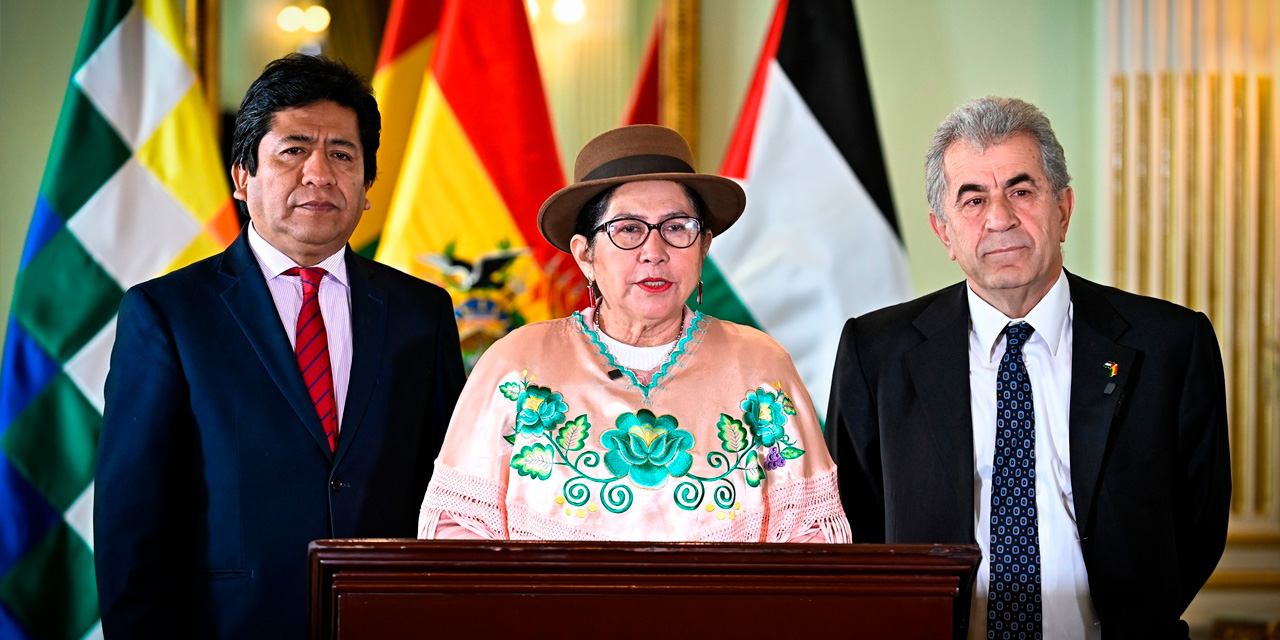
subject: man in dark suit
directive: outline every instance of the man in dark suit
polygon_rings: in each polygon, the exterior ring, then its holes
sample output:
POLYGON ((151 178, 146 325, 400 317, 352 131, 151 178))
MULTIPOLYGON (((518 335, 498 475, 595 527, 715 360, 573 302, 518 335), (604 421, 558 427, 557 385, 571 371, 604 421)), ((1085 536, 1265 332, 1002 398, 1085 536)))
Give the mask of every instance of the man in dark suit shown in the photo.
POLYGON ((970 608, 957 617, 957 631, 970 637, 1157 638, 1188 636, 1181 614, 1215 567, 1225 545, 1230 487, 1223 365, 1213 328, 1204 315, 1170 303, 1096 284, 1064 272, 1061 248, 1075 203, 1062 149, 1042 112, 1020 100, 983 98, 958 107, 937 129, 926 163, 932 227, 967 277, 964 283, 847 321, 838 352, 826 430, 828 447, 840 466, 841 496, 858 541, 897 543, 978 543, 984 554, 970 608))
POLYGON ((234 197, 246 206, 251 221, 225 252, 128 290, 121 305, 109 374, 96 477, 95 558, 105 638, 303 638, 307 630, 307 546, 314 539, 352 537, 414 537, 419 506, 464 376, 450 297, 439 288, 357 255, 346 244, 368 202, 365 195, 375 176, 380 117, 369 85, 340 62, 295 54, 271 63, 249 89, 238 113, 233 148, 234 197))

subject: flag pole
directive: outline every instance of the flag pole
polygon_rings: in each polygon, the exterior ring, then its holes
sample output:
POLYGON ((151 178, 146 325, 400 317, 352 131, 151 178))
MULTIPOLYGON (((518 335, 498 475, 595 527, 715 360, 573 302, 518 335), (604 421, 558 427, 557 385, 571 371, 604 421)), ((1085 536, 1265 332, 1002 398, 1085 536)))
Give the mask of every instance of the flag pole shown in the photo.
POLYGON ((209 121, 212 125, 215 140, 221 140, 220 71, 221 17, 221 0, 186 0, 185 22, 188 50, 194 53, 194 65, 203 89, 209 121))

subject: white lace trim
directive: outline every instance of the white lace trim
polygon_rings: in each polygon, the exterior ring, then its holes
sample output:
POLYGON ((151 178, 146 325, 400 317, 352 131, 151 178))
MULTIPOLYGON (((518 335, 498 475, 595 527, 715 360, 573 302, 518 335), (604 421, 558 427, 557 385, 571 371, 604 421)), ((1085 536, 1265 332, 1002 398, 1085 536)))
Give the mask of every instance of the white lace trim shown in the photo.
MULTIPOLYGON (((567 525, 535 511, 524 503, 505 504, 504 487, 490 481, 461 473, 438 463, 420 512, 419 537, 427 537, 428 532, 434 533, 442 513, 446 513, 457 522, 469 524, 468 529, 482 528, 492 539, 513 539, 591 541, 608 540, 587 529, 567 525)), ((704 529, 692 537, 694 542, 788 542, 819 530, 829 543, 848 543, 852 540, 851 530, 840 503, 835 468, 820 475, 770 487, 765 493, 763 506, 737 512, 737 517, 704 529)))
POLYGON ((461 524, 464 521, 472 525, 468 529, 484 529, 492 539, 508 539, 505 515, 505 489, 500 485, 481 478, 461 473, 437 462, 420 510, 418 533, 419 538, 433 537, 442 512, 446 512, 461 524))
POLYGON ((852 541, 851 529, 840 501, 836 470, 832 468, 826 472, 809 478, 802 478, 770 488, 765 497, 766 510, 771 516, 766 526, 768 533, 765 542, 783 542, 820 529, 829 543, 848 543, 852 541))

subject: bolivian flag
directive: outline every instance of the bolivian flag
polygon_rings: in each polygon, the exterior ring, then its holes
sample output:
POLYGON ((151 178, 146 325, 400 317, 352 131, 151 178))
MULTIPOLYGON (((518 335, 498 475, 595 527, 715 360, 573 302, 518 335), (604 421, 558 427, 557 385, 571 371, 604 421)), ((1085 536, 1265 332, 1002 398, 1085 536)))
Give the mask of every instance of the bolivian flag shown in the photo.
POLYGON ((717 317, 758 326, 789 350, 821 416, 825 415, 835 354, 844 319, 908 299, 910 292, 908 270, 885 171, 851 3, 826 0, 780 0, 721 173, 741 181, 747 195, 747 211, 728 233, 714 239, 704 274, 704 310, 717 317))
POLYGON ((454 296, 465 352, 472 333, 491 334, 504 322, 509 326, 564 315, 577 306, 581 277, 571 259, 550 246, 537 231, 536 216, 542 201, 565 184, 523 2, 516 0, 473 1, 448 0, 441 19, 436 50, 427 74, 376 259, 428 280, 443 283, 454 296))
POLYGON ((390 8, 379 57, 372 83, 382 117, 381 143, 378 152, 378 165, 381 171, 369 194, 371 209, 365 212, 350 241, 353 249, 369 256, 376 251, 387 213, 398 183, 403 159, 437 39, 437 33, 445 2, 441 0, 394 0, 390 8))

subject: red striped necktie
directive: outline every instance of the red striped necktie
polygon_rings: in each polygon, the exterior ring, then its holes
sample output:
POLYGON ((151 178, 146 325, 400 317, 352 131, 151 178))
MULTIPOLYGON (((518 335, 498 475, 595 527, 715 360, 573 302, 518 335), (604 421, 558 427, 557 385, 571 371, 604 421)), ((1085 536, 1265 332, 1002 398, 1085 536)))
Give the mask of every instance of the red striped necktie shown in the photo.
POLYGON ((331 451, 335 449, 338 426, 337 413, 326 331, 318 297, 320 283, 327 271, 320 267, 304 268, 293 267, 285 271, 285 275, 302 277, 303 300, 296 327, 295 350, 298 364, 329 443, 331 451))

